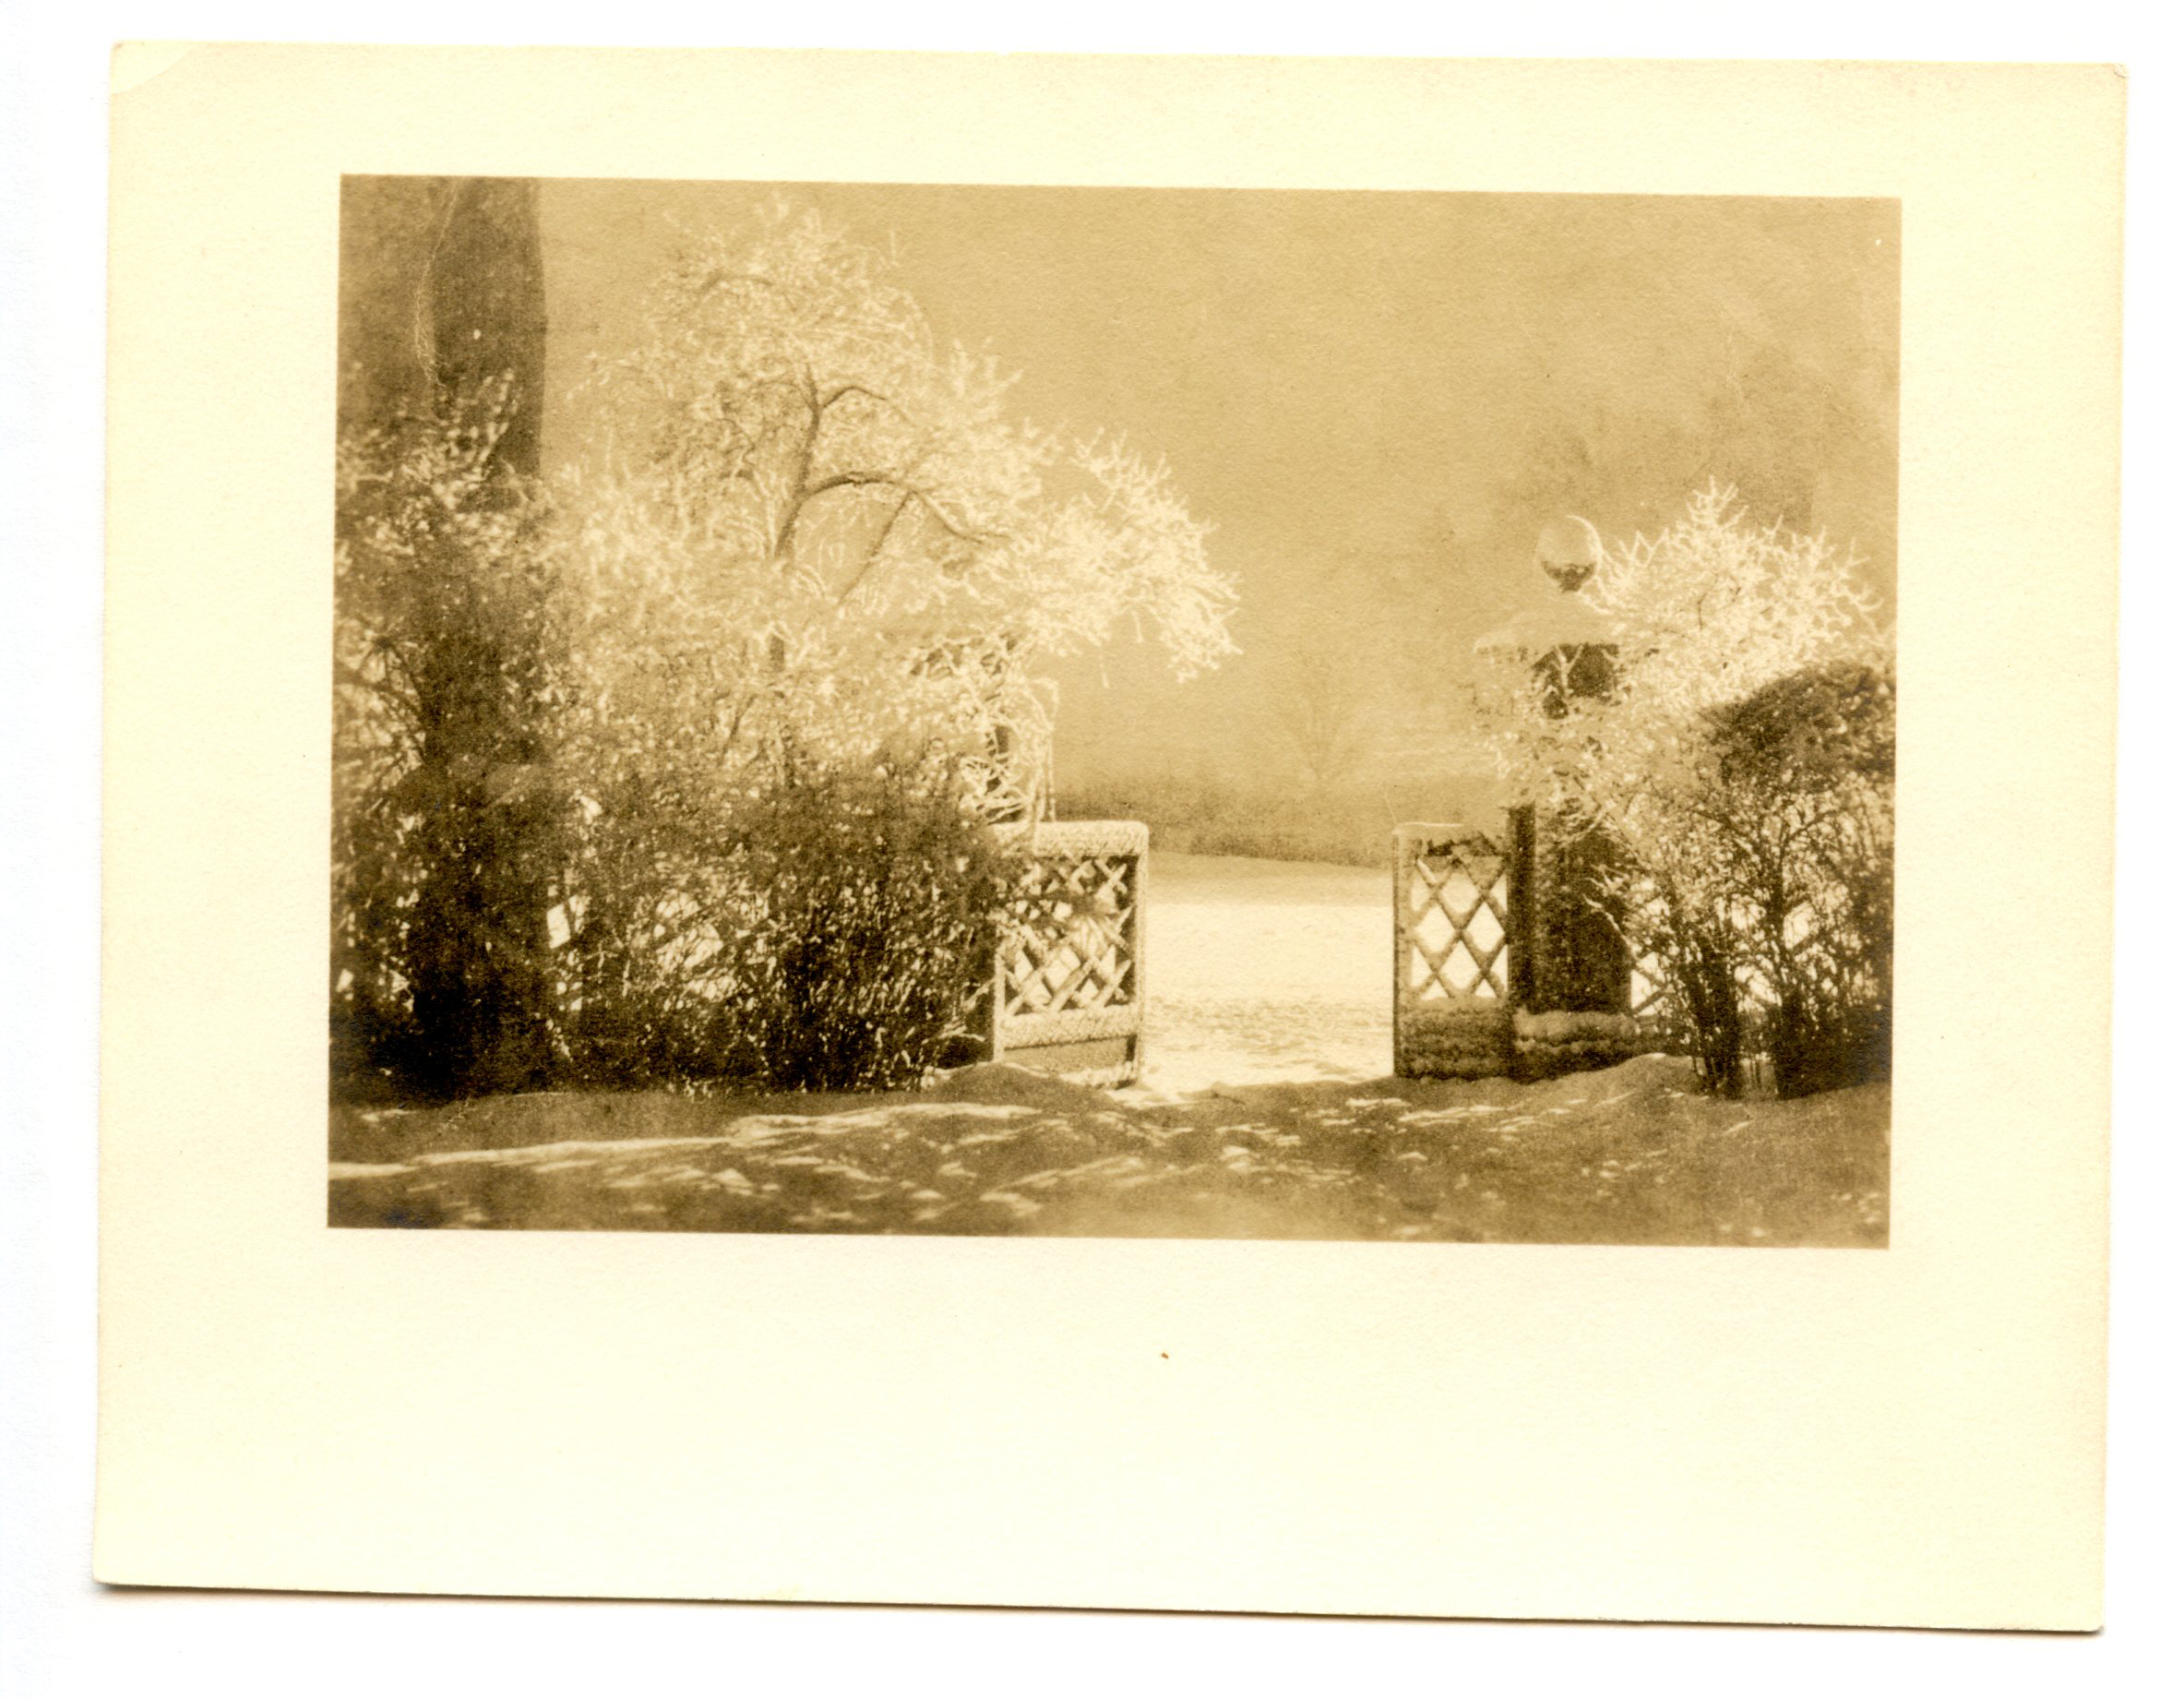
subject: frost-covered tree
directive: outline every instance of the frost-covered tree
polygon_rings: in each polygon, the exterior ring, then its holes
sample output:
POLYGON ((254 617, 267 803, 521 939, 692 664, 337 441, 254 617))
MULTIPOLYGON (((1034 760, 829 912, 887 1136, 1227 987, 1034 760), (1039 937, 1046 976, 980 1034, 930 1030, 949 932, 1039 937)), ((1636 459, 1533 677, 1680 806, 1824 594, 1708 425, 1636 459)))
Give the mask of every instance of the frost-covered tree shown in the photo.
POLYGON ((992 360, 941 344, 888 256, 783 208, 746 240, 702 240, 663 279, 638 345, 594 373, 612 424, 613 448, 567 498, 577 526, 564 571, 599 758, 674 765, 717 782, 762 788, 794 759, 866 763, 895 750, 943 748, 998 816, 1032 817, 1046 760, 1054 704, 1039 664, 1103 641, 1124 624, 1156 634, 1179 676, 1211 666, 1227 651, 1233 586, 1208 562, 1205 527, 1192 519, 1164 467, 1110 437, 1067 445, 1010 415, 1011 376, 992 360))
POLYGON ((995 823, 1037 820, 1055 708, 1042 665, 1131 627, 1156 638, 1183 676, 1221 659, 1235 596, 1164 467, 1108 437, 1068 446, 1011 416, 1011 377, 995 362, 941 344, 888 256, 782 208, 747 237, 700 240, 661 280, 634 347, 592 372, 606 446, 558 490, 557 601, 570 660, 559 748, 586 820, 561 927, 571 1065, 585 1077, 636 1079, 739 1062, 780 1083, 854 1084, 916 1076, 960 1022, 980 936, 964 917, 994 915, 995 823), (824 1068, 781 1035, 824 1029, 824 1068), (859 915, 868 949, 844 942, 859 915))
POLYGON ((631 1083, 736 1070, 794 1084, 910 1082, 940 1053, 990 955, 1011 864, 992 822, 1036 819, 1053 708, 1040 665, 1134 625, 1156 637, 1186 676, 1223 655, 1234 596, 1164 468, 1109 437, 1067 446, 1009 416, 1010 378, 991 361, 941 346, 887 258, 808 218, 781 214, 746 242, 705 241, 664 276, 638 345, 594 374, 612 448, 548 494, 532 479, 522 378, 481 375, 451 357, 414 407, 362 404, 342 437, 338 512, 334 1028, 346 1065, 440 1093, 498 1089, 555 1078, 631 1083))
POLYGON ((1539 669, 1584 664, 1581 654, 1492 656, 1477 695, 1479 726, 1515 792, 1615 844, 1619 914, 1635 956, 1654 962, 1692 1035, 1702 1077, 1720 1089, 1736 1090, 1743 1027, 1758 1019, 1780 1051, 1836 1046, 1841 1065, 1812 1079, 1838 1084, 1862 1038, 1806 1036, 1804 1025, 1867 1022, 1886 1006, 1893 808, 1892 649, 1851 556, 1826 539, 1750 521, 1729 488, 1709 485, 1664 532, 1622 542, 1581 592, 1615 639, 1613 686, 1604 695, 1560 688, 1539 669))
POLYGON ((1859 581, 1854 558, 1826 538, 1754 523, 1739 505, 1735 489, 1712 484, 1690 497, 1682 517, 1659 533, 1627 538, 1608 551, 1598 572, 1579 592, 1614 638, 1615 689, 1602 697, 1576 689, 1542 692, 1535 657, 1507 650, 1486 657, 1480 724, 1504 775, 1535 802, 1577 808, 1619 832, 1632 810, 1694 781, 1710 758, 1705 715, 1803 668, 1834 660, 1884 663, 1890 650, 1874 599, 1859 581), (1543 712, 1550 698, 1565 712, 1543 712))

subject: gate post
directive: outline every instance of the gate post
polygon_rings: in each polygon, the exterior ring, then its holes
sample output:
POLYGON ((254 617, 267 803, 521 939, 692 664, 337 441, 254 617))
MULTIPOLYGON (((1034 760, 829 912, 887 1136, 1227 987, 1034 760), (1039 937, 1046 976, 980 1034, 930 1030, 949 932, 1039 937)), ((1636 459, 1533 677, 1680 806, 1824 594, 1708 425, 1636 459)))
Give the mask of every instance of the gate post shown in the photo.
POLYGON ((1538 995, 1534 871, 1536 850, 1534 808, 1530 805, 1519 805, 1507 811, 1509 919, 1508 1003, 1514 1009, 1536 1009, 1538 995))
POLYGON ((1409 917, 1412 845, 1407 827, 1400 825, 1394 831, 1391 858, 1391 916, 1393 951, 1391 973, 1393 1072, 1398 1077, 1409 1077, 1410 1070, 1406 1047, 1406 985, 1409 967, 1410 933, 1409 917))
POLYGON ((1148 973, 1146 948, 1149 903, 1150 832, 1140 827, 1131 879, 1131 890, 1134 903, 1128 929, 1131 960, 1128 974, 1128 997, 1138 1011, 1137 1024, 1131 1035, 1129 1050, 1129 1072, 1125 1083, 1141 1080, 1144 1074, 1148 1023, 1146 1020, 1148 973))
POLYGON ((1006 932, 995 950, 988 992, 989 1004, 986 1059, 997 1062, 1003 1059, 1008 987, 1007 954, 1012 945, 1006 932))

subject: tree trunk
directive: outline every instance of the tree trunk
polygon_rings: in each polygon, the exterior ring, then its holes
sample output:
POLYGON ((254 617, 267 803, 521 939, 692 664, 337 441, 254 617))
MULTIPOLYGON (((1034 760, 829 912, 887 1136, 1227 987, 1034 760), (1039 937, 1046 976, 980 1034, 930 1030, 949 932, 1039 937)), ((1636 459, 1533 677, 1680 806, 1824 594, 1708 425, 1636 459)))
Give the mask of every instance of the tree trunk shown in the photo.
MULTIPOLYGON (((496 795, 494 772, 537 760, 543 738, 526 686, 540 677, 543 657, 482 641, 488 626, 457 616, 427 636, 418 705, 424 747, 415 790, 425 800, 416 896, 400 951, 412 1010, 400 1068, 412 1086, 437 1095, 519 1088, 540 1083, 551 1060, 552 1011, 548 913, 553 903, 555 813, 549 803, 496 795)), ((544 396, 546 309, 535 185, 521 180, 353 177, 342 185, 340 423, 346 429, 390 424, 403 415, 449 417, 487 386, 506 381, 505 430, 495 450, 508 493, 538 474, 544 396)), ((483 586, 458 582, 446 601, 450 609, 470 605, 483 586)), ((460 578, 478 564, 454 559, 422 568, 460 578)))
POLYGON ((534 183, 505 179, 457 179, 450 183, 445 218, 418 289, 429 301, 436 382, 446 393, 461 394, 501 377, 511 379, 508 425, 496 452, 503 468, 525 478, 538 475, 544 393, 546 318, 543 270, 534 183))

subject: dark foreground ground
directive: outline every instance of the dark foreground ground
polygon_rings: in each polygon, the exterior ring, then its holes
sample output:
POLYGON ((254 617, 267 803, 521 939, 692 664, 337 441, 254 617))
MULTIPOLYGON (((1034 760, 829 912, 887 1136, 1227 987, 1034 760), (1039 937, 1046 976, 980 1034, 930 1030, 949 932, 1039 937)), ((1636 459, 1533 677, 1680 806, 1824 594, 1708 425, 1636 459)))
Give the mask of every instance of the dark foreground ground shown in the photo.
POLYGON ((1553 1083, 1321 1082, 1217 1088, 1166 1101, 1079 1088, 1005 1065, 966 1069, 926 1092, 882 1097, 706 1097, 662 1094, 519 1095, 430 1109, 334 1109, 328 1220, 339 1226, 1360 1238, 1562 1243, 1883 1246, 1887 1239, 1889 1089, 1880 1084, 1796 1102, 1716 1102, 1693 1094, 1682 1061, 1651 1058, 1553 1083))

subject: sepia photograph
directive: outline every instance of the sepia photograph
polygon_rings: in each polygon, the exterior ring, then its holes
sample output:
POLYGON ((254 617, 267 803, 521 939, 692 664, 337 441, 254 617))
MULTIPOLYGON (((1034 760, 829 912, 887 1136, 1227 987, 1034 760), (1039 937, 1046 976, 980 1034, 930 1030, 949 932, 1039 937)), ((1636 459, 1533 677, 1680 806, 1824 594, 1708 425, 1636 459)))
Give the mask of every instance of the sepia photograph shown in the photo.
POLYGON ((340 184, 333 581, 328 1220, 336 1226, 1886 1248, 1890 1216, 1901 203, 1890 198, 348 176, 340 184))
POLYGON ((2110 997, 2116 648, 2123 82, 2113 67, 149 45, 115 54, 107 297, 95 1575, 104 1586, 1498 1619, 2092 1630, 2103 1621, 2108 1166, 2110 997))

